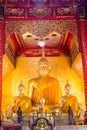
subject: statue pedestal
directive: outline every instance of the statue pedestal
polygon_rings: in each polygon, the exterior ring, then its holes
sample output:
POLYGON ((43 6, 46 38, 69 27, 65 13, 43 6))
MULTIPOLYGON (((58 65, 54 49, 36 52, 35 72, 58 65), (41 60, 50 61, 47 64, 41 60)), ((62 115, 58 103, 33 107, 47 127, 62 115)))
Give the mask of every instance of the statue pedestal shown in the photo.
MULTIPOLYGON (((54 116, 55 122, 55 126, 64 125, 69 125, 69 119, 68 115, 63 115, 59 116, 54 116)), ((75 117, 73 117, 73 122, 75 119, 75 117)))
POLYGON ((69 125, 69 121, 68 116, 56 116, 54 117, 55 121, 55 126, 56 126, 59 125, 57 126, 62 125, 69 125))

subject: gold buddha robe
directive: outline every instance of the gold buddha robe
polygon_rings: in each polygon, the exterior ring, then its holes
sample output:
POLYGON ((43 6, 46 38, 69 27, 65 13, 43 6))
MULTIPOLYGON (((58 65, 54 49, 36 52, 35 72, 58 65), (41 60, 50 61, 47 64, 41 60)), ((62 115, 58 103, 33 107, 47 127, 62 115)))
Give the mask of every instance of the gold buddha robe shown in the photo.
POLYGON ((18 96, 14 97, 14 101, 13 105, 12 110, 14 113, 17 113, 18 108, 20 107, 22 111, 23 114, 25 115, 29 113, 30 111, 31 113, 32 108, 31 101, 27 96, 21 95, 23 96, 18 96))
POLYGON ((43 96, 45 100, 45 104, 50 105, 58 104, 59 101, 62 95, 61 88, 60 88, 58 80, 54 78, 47 76, 48 77, 41 78, 41 77, 33 79, 29 81, 29 94, 30 92, 29 97, 31 98, 32 104, 40 104, 40 100, 43 96))
POLYGON ((61 109, 62 112, 67 113, 70 105, 72 109, 74 115, 76 115, 78 111, 78 101, 77 97, 72 95, 67 95, 69 96, 64 96, 62 97, 64 101, 62 106, 61 109))

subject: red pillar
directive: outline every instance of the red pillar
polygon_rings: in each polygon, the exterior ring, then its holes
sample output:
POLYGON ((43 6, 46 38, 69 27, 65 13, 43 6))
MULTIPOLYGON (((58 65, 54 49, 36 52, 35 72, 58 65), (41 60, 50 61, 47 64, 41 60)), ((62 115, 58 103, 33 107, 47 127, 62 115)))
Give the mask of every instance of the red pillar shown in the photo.
MULTIPOLYGON (((2 99, 2 62, 4 50, 5 40, 5 24, 3 18, 3 7, 0 7, 0 115, 1 115, 1 111, 2 99)), ((0 117, 1 117, 1 116, 0 116, 0 117)))
POLYGON ((83 68, 84 80, 84 86, 85 94, 86 108, 87 110, 87 36, 86 23, 86 19, 79 19, 78 22, 78 30, 79 28, 78 32, 79 40, 79 45, 80 51, 82 55, 83 68))

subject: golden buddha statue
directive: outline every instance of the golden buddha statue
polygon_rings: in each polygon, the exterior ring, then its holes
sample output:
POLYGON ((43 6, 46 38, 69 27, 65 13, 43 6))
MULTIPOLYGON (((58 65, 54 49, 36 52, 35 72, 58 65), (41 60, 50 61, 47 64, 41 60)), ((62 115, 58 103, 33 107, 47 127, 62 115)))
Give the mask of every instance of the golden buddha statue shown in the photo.
POLYGON ((3 115, 3 118, 2 119, 3 123, 13 123, 12 117, 13 113, 9 104, 8 106, 7 104, 5 112, 3 115))
POLYGON ((29 113, 30 111, 31 113, 32 108, 31 101, 29 97, 24 95, 25 88, 23 84, 24 83, 20 83, 18 87, 18 89, 19 95, 15 97, 14 97, 12 111, 15 113, 17 113, 18 108, 20 107, 22 111, 23 115, 25 115, 29 113))
POLYGON ((77 125, 82 124, 80 125, 84 125, 85 120, 84 111, 82 107, 82 105, 83 104, 79 103, 78 107, 78 111, 75 121, 76 126, 77 125))
POLYGON ((58 104, 60 99, 62 95, 61 88, 60 88, 58 80, 54 78, 49 76, 48 74, 49 74, 50 67, 48 62, 46 58, 43 57, 39 60, 38 65, 38 70, 39 76, 30 80, 29 83, 29 98, 31 99, 32 105, 35 105, 40 104, 40 100, 43 96, 45 100, 45 105, 50 106, 55 106, 53 105, 58 104))
POLYGON ((65 85, 64 89, 65 91, 65 95, 61 97, 61 101, 60 99, 61 105, 61 110, 63 113, 67 113, 68 112, 69 106, 71 107, 74 115, 76 115, 78 111, 78 100, 76 96, 72 95, 70 91, 71 89, 71 85, 67 82, 65 85))

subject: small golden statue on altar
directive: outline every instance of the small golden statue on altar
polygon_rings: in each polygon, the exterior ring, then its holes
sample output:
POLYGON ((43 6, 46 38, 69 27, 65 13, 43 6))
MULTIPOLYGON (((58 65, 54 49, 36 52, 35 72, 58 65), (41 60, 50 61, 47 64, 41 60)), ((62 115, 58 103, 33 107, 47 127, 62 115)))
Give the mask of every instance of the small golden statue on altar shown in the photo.
POLYGON ((41 112, 43 112, 45 107, 45 98, 43 96, 40 100, 40 106, 41 112))
POLYGON ((3 115, 3 120, 2 118, 3 123, 13 123, 12 117, 13 113, 9 104, 8 106, 7 104, 6 109, 6 110, 4 114, 3 115))
POLYGON ((78 112, 75 120, 75 124, 77 125, 81 124, 79 125, 84 125, 85 118, 83 109, 82 108, 82 104, 80 103, 79 102, 78 109, 79 107, 78 112))

